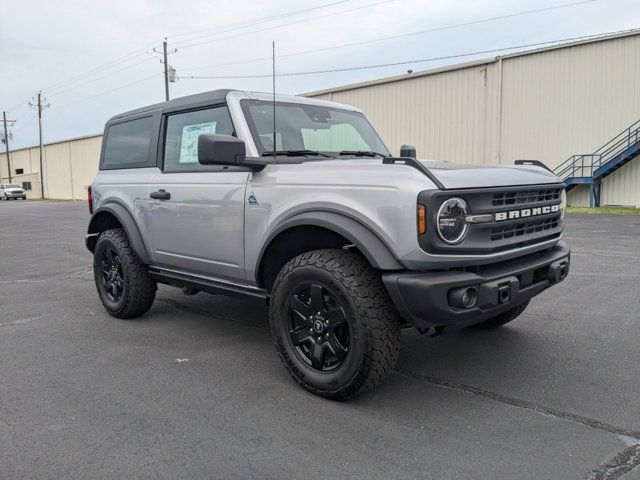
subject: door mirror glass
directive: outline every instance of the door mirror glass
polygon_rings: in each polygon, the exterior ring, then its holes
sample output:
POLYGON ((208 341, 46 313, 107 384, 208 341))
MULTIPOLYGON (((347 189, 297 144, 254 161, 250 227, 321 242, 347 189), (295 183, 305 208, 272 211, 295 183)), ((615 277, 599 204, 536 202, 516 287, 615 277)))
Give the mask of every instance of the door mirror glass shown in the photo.
POLYGON ((201 134, 198 138, 198 160, 201 165, 240 165, 244 163, 246 152, 244 141, 230 135, 208 134, 201 134))

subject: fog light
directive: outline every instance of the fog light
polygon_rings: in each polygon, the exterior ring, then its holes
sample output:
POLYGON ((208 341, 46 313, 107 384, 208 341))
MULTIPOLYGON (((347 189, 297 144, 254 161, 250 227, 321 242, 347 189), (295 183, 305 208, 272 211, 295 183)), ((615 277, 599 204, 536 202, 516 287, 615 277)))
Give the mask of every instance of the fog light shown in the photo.
POLYGON ((476 305, 478 297, 478 291, 476 287, 465 287, 456 289, 450 291, 448 295, 448 300, 450 305, 456 308, 467 309, 474 307, 476 305))

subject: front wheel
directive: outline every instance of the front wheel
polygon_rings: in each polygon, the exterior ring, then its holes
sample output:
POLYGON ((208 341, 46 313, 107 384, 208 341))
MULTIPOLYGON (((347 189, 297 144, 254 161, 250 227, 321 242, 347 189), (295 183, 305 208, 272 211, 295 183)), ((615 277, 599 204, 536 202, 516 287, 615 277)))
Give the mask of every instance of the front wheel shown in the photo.
POLYGON ((400 321, 396 310, 382 282, 380 275, 357 253, 334 249, 328 249, 304 253, 291 260, 282 268, 274 283, 270 305, 270 324, 280 358, 293 378, 306 389, 318 395, 333 399, 348 399, 375 387, 394 366, 398 357, 400 341, 400 321))
POLYGON ((123 229, 111 229, 102 233, 97 241, 94 253, 94 277, 99 296, 106 310, 112 315, 119 318, 132 318, 146 313, 151 307, 154 301, 156 292, 156 283, 150 276, 146 266, 142 264, 130 246, 126 233, 123 229))

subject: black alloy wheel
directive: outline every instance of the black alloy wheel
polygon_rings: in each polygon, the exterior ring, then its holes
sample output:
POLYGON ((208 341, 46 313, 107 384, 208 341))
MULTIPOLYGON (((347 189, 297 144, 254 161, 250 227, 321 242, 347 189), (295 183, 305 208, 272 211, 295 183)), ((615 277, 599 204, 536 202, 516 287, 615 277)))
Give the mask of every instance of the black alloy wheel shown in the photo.
POLYGON ((125 282, 123 277, 122 264, 121 260, 117 253, 110 248, 105 248, 103 252, 100 264, 102 275, 103 288, 108 299, 115 303, 120 301, 124 292, 125 282))
POLYGON ((141 262, 129 243, 126 233, 122 228, 107 230, 101 233, 95 246, 93 266, 95 282, 100 300, 107 311, 112 315, 118 318, 132 318, 142 315, 151 308, 156 294, 156 282, 150 277, 147 266, 141 262))
POLYGON ((287 262, 278 273, 271 290, 270 304, 270 326, 280 358, 292 378, 310 392, 327 398, 342 400, 362 394, 380 383, 392 369, 398 357, 400 341, 400 322, 398 314, 383 284, 380 272, 374 270, 364 257, 358 253, 341 249, 323 249, 303 253, 287 262))
POLYGON ((342 364, 349 352, 350 336, 349 326, 344 308, 335 295, 326 287, 318 283, 313 282, 302 285, 290 294, 287 303, 286 310, 289 321, 289 336, 296 351, 304 361, 318 371, 330 371, 337 368, 342 364))

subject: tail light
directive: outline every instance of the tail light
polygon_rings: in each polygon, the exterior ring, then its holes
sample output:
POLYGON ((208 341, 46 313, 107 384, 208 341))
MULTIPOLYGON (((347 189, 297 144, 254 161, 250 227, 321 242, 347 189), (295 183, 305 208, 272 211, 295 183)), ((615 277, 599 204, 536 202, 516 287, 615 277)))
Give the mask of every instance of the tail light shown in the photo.
POLYGON ((92 187, 93 186, 89 185, 87 187, 87 195, 89 213, 92 214, 93 214, 93 204, 92 187))
POLYGON ((417 206, 417 230, 419 235, 426 233, 426 206, 419 204, 417 206))

